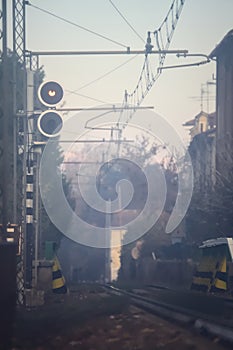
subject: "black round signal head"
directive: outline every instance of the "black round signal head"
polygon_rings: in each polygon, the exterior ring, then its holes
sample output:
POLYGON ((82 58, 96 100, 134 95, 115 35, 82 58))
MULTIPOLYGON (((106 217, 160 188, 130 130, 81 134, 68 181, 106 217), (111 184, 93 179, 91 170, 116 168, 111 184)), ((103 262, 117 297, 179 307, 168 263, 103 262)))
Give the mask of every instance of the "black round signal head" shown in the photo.
POLYGON ((50 107, 55 106, 62 100, 63 96, 63 89, 61 86, 61 85, 54 81, 49 81, 41 84, 38 90, 38 97, 41 103, 45 105, 50 107))
POLYGON ((51 110, 47 110, 42 113, 39 117, 37 123, 38 130, 39 130, 41 134, 49 138, 58 136, 62 128, 63 124, 63 120, 61 116, 58 112, 51 110))

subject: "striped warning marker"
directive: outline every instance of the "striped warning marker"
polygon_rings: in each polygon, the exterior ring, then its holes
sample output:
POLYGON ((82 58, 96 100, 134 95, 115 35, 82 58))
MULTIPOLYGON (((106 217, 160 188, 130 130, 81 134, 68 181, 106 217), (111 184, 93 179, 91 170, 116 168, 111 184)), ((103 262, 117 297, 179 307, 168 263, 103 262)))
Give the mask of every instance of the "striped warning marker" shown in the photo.
POLYGON ((220 261, 216 271, 215 276, 214 282, 211 288, 211 290, 212 292, 217 291, 215 292, 222 291, 226 291, 227 289, 227 281, 228 277, 227 268, 227 263, 225 255, 220 261))
POLYGON ((54 262, 52 270, 52 286, 53 292, 59 294, 63 294, 67 293, 67 289, 64 276, 63 276, 59 262, 57 256, 54 257, 54 262))
POLYGON ((217 261, 214 257, 207 255, 209 256, 203 256, 199 265, 193 277, 191 288, 193 290, 208 292, 210 289, 212 285, 213 280, 217 261))
POLYGON ((205 256, 202 260, 195 273, 193 277, 191 288, 193 290, 208 292, 223 292, 227 290, 228 273, 227 270, 227 261, 226 256, 219 256, 213 257, 209 256, 205 256))

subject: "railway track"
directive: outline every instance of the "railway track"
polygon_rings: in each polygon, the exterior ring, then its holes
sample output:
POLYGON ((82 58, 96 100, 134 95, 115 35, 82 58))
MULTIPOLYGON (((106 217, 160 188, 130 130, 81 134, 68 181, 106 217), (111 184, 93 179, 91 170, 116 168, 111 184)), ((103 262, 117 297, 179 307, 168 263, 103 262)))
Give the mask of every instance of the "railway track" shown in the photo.
POLYGON ((168 296, 165 301, 160 298, 154 293, 147 288, 128 291, 110 285, 106 285, 105 288, 111 293, 118 295, 125 295, 129 297, 131 304, 132 304, 149 312, 171 321, 182 324, 199 331, 200 333, 216 337, 233 345, 233 303, 229 300, 212 296, 210 296, 210 301, 208 302, 208 296, 195 293, 186 293, 186 302, 183 302, 185 306, 181 306, 181 303, 174 302, 180 298, 184 300, 184 292, 178 291, 172 291, 168 289, 163 289, 159 288, 161 293, 167 292, 168 293, 172 292, 172 296, 169 300, 168 296), (198 298, 202 306, 204 301, 210 304, 200 310, 200 308, 194 309, 192 305, 198 305, 198 298), (217 304, 216 311, 215 309, 211 311, 211 304, 214 309, 217 304), (219 310, 223 311, 219 314, 219 310))

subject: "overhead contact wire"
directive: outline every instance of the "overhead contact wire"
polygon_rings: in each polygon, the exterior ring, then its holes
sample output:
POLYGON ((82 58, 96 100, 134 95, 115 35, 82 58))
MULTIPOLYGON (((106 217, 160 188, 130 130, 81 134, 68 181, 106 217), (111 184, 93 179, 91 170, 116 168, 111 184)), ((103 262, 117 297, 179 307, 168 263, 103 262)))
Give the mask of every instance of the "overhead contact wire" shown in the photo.
POLYGON ((109 38, 101 34, 91 30, 87 28, 69 20, 65 18, 55 14, 49 11, 34 5, 29 2, 28 5, 32 6, 31 7, 36 9, 53 17, 71 25, 88 32, 101 38, 107 40, 120 46, 128 49, 128 46, 123 44, 119 42, 109 38))
POLYGON ((117 7, 113 2, 114 1, 110 0, 109 1, 111 4, 115 9, 118 13, 123 19, 132 30, 139 38, 139 39, 143 41, 144 44, 144 39, 142 37, 129 22, 126 18, 117 7))
POLYGON ((68 92, 70 94, 74 94, 79 96, 82 97, 98 102, 106 104, 108 104, 108 102, 97 99, 83 94, 81 94, 76 91, 66 90, 66 92, 68 92))
POLYGON ((136 55, 132 57, 125 62, 119 65, 106 73, 95 79, 84 85, 79 88, 80 89, 75 90, 75 92, 80 91, 80 90, 85 88, 91 85, 96 82, 97 82, 114 72, 120 68, 127 64, 132 60, 136 58, 139 55, 136 55))
MULTIPOLYGON (((124 102, 127 107, 129 99, 134 102, 134 106, 139 106, 142 102, 156 80, 157 80, 161 73, 161 70, 159 70, 163 65, 166 57, 166 53, 160 54, 158 67, 156 75, 150 74, 148 62, 148 59, 150 51, 144 53, 146 54, 144 63, 136 86, 132 93, 128 94, 127 92, 127 101, 124 102), (141 89, 140 96, 139 95, 139 89, 141 89), (146 86, 143 85, 144 81, 146 86), (134 100, 137 98, 137 101, 134 100)), ((184 4, 185 0, 173 0, 173 1, 165 18, 159 28, 153 32, 156 42, 157 46, 159 50, 167 50, 170 44, 173 35, 182 9, 184 4), (163 29, 165 25, 166 44, 164 41, 163 34, 163 29), (170 26, 168 21, 171 21, 170 26)), ((126 125, 132 117, 135 111, 132 111, 125 121, 126 125)), ((150 44, 151 42, 150 36, 151 32, 148 32, 147 42, 151 50, 150 44)))

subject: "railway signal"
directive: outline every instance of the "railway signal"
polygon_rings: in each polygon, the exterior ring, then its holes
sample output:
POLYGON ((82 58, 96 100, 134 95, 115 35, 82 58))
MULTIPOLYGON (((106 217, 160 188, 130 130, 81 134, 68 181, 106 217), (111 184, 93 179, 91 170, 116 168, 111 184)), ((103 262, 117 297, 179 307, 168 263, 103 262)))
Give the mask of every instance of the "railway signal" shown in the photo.
POLYGON ((51 110, 47 110, 42 113, 39 117, 37 123, 38 130, 39 130, 41 134, 49 138, 58 136, 61 130, 63 125, 63 121, 61 115, 57 111, 51 110))
POLYGON ((56 111, 56 105, 62 101, 64 93, 63 94, 63 89, 60 84, 54 81, 49 81, 41 84, 38 90, 38 97, 41 103, 46 106, 51 108, 41 113, 37 121, 37 126, 40 133, 45 136, 49 138, 58 136, 63 126, 63 121, 62 117, 60 113, 56 111))
POLYGON ((62 101, 63 97, 63 89, 60 84, 54 81, 48 81, 43 83, 39 86, 38 93, 38 97, 41 103, 49 107, 55 107, 58 103, 62 101))

